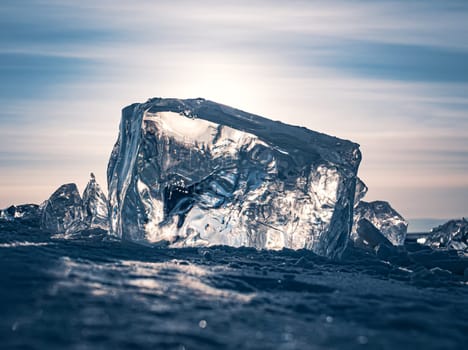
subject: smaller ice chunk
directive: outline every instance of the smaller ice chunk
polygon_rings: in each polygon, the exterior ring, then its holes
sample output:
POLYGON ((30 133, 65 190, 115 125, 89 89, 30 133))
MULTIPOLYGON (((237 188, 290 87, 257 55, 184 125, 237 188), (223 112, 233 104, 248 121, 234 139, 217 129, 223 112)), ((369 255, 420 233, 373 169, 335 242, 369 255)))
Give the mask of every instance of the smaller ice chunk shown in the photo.
POLYGON ((457 220, 451 220, 440 226, 433 228, 430 233, 426 238, 424 244, 436 249, 453 249, 468 254, 468 221, 464 218, 457 220))
POLYGON ((42 210, 41 227, 44 230, 53 233, 73 234, 84 230, 97 229, 108 230, 109 226, 108 211, 108 202, 106 196, 97 182, 93 173, 91 173, 91 178, 86 187, 81 198, 77 186, 73 183, 63 185, 53 193, 49 199, 41 206, 42 210))
POLYGON ((367 194, 368 188, 364 182, 358 177, 356 179, 356 186, 354 204, 354 208, 358 207, 357 206, 365 196, 367 194))
POLYGON ((357 222, 356 227, 356 238, 354 241, 354 245, 358 247, 365 248, 375 249, 380 246, 384 246, 391 247, 392 243, 370 222, 367 219, 363 218, 357 222))
POLYGON ((70 233, 78 231, 82 228, 83 211, 82 210, 82 201, 76 185, 77 184, 71 183, 60 186, 45 203, 43 208, 41 222, 41 229, 53 233, 70 233))
POLYGON ((394 245, 397 246, 403 245, 406 237, 408 224, 404 218, 395 210, 391 207, 389 203, 384 201, 378 201, 370 202, 360 201, 354 209, 354 220, 353 229, 351 234, 351 238, 354 242, 359 236, 357 232, 357 224, 363 217, 371 223, 394 245))
POLYGON ((12 221, 21 220, 36 220, 40 218, 40 210, 39 205, 35 204, 24 204, 16 206, 14 205, 0 211, 0 220, 12 221))
POLYGON ((109 230, 108 209, 108 202, 106 196, 97 182, 93 173, 90 174, 91 177, 83 193, 82 203, 83 211, 83 221, 89 229, 95 228, 99 228, 105 230, 109 230))

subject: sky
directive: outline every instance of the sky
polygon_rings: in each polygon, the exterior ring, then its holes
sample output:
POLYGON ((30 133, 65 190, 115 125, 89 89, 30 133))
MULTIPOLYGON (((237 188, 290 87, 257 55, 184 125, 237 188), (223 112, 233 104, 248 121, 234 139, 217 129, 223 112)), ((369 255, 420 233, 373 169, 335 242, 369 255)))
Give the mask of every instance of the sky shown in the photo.
POLYGON ((117 136, 122 107, 135 102, 143 102, 152 97, 205 98, 273 119, 323 132, 359 143, 363 156, 358 174, 370 188, 366 200, 386 200, 405 217, 442 219, 468 216, 468 1, 353 1, 201 0, 197 1, 101 0, 2 0, 0 6, 0 206, 43 201, 61 184, 75 182, 83 190, 92 171, 105 188, 107 161, 117 136))

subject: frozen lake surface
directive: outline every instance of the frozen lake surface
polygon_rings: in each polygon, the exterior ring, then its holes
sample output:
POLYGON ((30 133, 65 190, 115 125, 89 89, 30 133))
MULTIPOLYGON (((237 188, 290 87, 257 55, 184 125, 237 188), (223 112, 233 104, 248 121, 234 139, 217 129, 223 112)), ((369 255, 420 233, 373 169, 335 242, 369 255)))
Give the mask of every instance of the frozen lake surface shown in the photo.
POLYGON ((467 260, 449 252, 434 252, 412 243, 405 246, 408 252, 390 256, 386 259, 364 251, 349 248, 339 263, 319 257, 308 251, 257 251, 253 249, 223 247, 179 249, 140 246, 108 240, 102 232, 78 237, 51 237, 31 225, 2 222, 0 228, 0 336, 2 349, 191 349, 448 349, 463 348, 468 342, 468 309, 467 260))

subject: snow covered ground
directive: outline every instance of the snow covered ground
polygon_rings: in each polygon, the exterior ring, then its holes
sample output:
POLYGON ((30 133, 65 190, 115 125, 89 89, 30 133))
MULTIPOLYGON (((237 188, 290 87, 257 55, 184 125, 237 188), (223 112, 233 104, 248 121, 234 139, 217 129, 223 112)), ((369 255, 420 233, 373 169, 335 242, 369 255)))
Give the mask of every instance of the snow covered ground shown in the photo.
POLYGON ((347 248, 341 261, 331 261, 304 250, 258 251, 254 249, 222 247, 174 249, 136 245, 109 240, 103 231, 96 230, 77 236, 51 236, 41 231, 32 223, 0 222, 0 330, 1 348, 60 349, 246 349, 341 349, 370 348, 374 349, 419 348, 430 349, 461 348, 467 343, 468 309, 467 260, 449 252, 436 252, 411 242, 404 252, 386 256, 352 248, 347 248))

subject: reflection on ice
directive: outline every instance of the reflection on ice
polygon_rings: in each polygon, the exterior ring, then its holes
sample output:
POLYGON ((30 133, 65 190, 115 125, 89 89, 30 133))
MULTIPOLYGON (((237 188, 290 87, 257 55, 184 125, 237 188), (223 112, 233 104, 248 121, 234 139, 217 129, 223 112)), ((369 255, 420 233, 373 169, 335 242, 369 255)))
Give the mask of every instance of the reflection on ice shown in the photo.
POLYGON ((421 244, 425 244, 427 240, 427 238, 425 237, 419 237, 421 238, 417 238, 417 243, 423 245, 421 244))
POLYGON ((223 299, 247 303, 254 297, 256 293, 244 293, 216 288, 210 284, 210 277, 222 272, 227 272, 230 268, 222 267, 206 267, 192 264, 183 260, 173 260, 162 262, 146 262, 134 260, 124 260, 97 265, 91 262, 75 260, 65 256, 61 261, 61 269, 55 269, 63 278, 53 288, 53 294, 57 294, 61 289, 86 290, 94 296, 110 296, 122 293, 130 293, 136 300, 141 299, 140 295, 164 296, 169 299, 176 300, 183 299, 187 294, 195 295, 199 298, 210 299, 223 299))
POLYGON ((38 242, 20 241, 14 241, 16 242, 0 243, 0 248, 13 248, 18 247, 45 246, 51 245, 54 243, 48 242, 38 242))
POLYGON ((220 272, 220 270, 226 271, 228 269, 219 267, 210 269, 192 264, 182 260, 173 260, 161 263, 157 262, 144 262, 127 260, 120 263, 129 270, 130 275, 145 277, 147 278, 136 278, 129 281, 130 285, 137 286, 143 290, 150 289, 152 293, 166 293, 168 288, 167 282, 172 281, 174 287, 181 286, 179 287, 189 289, 200 297, 234 299, 243 302, 249 302, 253 297, 254 293, 244 294, 215 288, 206 283, 212 275, 220 272))

